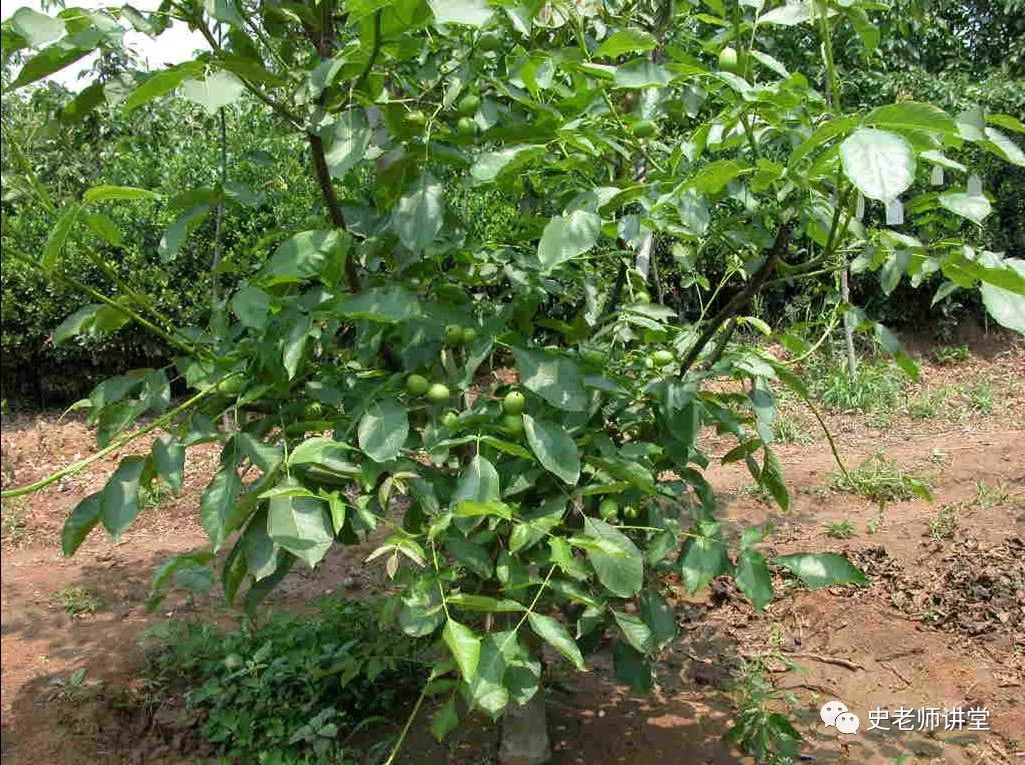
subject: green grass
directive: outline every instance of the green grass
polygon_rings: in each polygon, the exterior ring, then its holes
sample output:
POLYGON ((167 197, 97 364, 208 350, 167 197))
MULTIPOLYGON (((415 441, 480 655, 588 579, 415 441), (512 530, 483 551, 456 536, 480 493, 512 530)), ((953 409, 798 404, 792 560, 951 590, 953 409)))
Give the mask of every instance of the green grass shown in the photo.
POLYGON ((155 480, 150 487, 145 487, 140 490, 141 507, 146 510, 158 508, 174 498, 175 495, 171 488, 164 482, 160 480, 155 480))
POLYGON ((992 413, 996 405, 998 396, 991 380, 982 380, 975 383, 964 391, 969 403, 970 408, 979 414, 988 415, 992 413))
POLYGON ((76 616, 95 613, 103 604, 102 597, 83 586, 72 586, 61 591, 54 597, 69 615, 76 616))
POLYGON ((908 500, 917 495, 925 499, 931 499, 926 479, 909 473, 895 461, 888 458, 881 452, 877 452, 862 462, 858 467, 847 472, 834 474, 834 486, 839 490, 879 502, 908 500))
POLYGON ((812 443, 814 439, 808 431, 804 429, 800 422, 792 418, 780 416, 778 416, 773 425, 774 434, 777 440, 782 443, 808 444, 812 443))
POLYGON ((836 521, 827 522, 825 534, 829 537, 839 539, 845 539, 850 538, 856 535, 856 530, 852 522, 847 519, 836 521))
POLYGON ((936 363, 946 365, 952 365, 962 363, 968 361, 971 357, 971 353, 967 345, 962 344, 960 345, 939 345, 933 348, 930 355, 936 363))
POLYGON ((957 516, 959 509, 959 504, 948 504, 940 507, 936 515, 929 523, 929 535, 934 539, 938 540, 951 539, 955 534, 958 524, 958 520, 957 516))
POLYGON ((949 413, 950 400, 958 392, 957 388, 950 386, 945 386, 934 390, 927 388, 909 400, 907 410, 910 417, 914 419, 932 419, 949 413))
POLYGON ((867 413, 892 411, 901 407, 904 397, 905 374, 894 364, 882 361, 863 360, 854 376, 849 375, 845 368, 839 366, 815 364, 808 366, 807 375, 810 389, 817 399, 834 409, 867 413))
POLYGON ((28 525, 24 519, 25 505, 18 498, 4 501, 0 509, 2 516, 0 523, 0 535, 6 544, 16 547, 26 542, 29 537, 28 525))

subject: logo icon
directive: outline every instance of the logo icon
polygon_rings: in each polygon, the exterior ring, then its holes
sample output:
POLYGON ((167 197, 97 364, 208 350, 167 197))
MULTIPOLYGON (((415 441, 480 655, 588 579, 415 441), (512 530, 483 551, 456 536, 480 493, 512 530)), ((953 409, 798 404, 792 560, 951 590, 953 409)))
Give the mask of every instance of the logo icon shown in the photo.
POLYGON ((834 699, 821 706, 820 717, 826 726, 834 727, 842 734, 854 734, 860 729, 860 720, 857 715, 849 711, 847 707, 843 702, 834 699))

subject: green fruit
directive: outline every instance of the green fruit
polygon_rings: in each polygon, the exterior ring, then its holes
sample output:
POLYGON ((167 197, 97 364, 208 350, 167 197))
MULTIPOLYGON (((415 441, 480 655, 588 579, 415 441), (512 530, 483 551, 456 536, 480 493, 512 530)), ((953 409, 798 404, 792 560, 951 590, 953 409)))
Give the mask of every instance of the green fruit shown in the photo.
POLYGON ((505 396, 502 403, 503 410, 506 414, 513 415, 520 415, 524 411, 526 401, 524 395, 517 391, 512 391, 505 396))
POLYGON ((518 414, 505 414, 502 418, 501 423, 503 428, 510 433, 518 435, 524 431, 524 427, 522 415, 518 414))
POLYGON ((426 393, 426 398, 432 403, 438 404, 446 402, 450 396, 449 388, 445 384, 437 383, 430 385, 426 393))
POLYGON ((503 45, 503 40, 501 36, 493 32, 489 32, 481 35, 478 41, 478 46, 482 51, 489 52, 500 49, 503 45))
POLYGON ((639 512, 637 508, 632 506, 627 506, 623 508, 622 514, 624 518, 631 520, 637 519, 639 515, 639 512))
POLYGON ((601 366, 605 361, 605 355, 601 352, 595 349, 583 349, 580 354, 583 361, 588 364, 596 366, 601 366))
POLYGON ((654 360, 650 357, 644 357, 643 364, 646 369, 650 369, 654 368, 654 360))
POLYGON ((446 345, 455 346, 462 344, 463 340, 463 328, 457 325, 449 325, 445 327, 444 334, 444 340, 446 345))
POLYGON ((639 120, 633 124, 632 129, 633 134, 639 138, 647 138, 655 135, 658 129, 654 122, 644 119, 646 120, 639 120))
POLYGON ((738 58, 737 51, 732 47, 726 47, 720 52, 718 60, 719 68, 724 71, 731 72, 736 72, 738 68, 738 58))
POLYGON ((598 508, 600 517, 607 521, 611 520, 617 517, 619 512, 619 506, 617 501, 611 498, 607 498, 602 500, 598 508))
POLYGON ((467 327, 462 330, 462 344, 469 344, 473 342, 477 337, 477 330, 472 327, 467 327))
POLYGON ((675 360, 673 353, 665 349, 661 349, 654 352, 651 357, 655 366, 662 367, 669 365, 675 360))
POLYGON ((453 411, 448 411, 443 416, 441 420, 443 426, 450 429, 455 429, 459 423, 458 415, 453 411))
POLYGON ((635 294, 635 302, 641 304, 650 304, 651 300, 650 294, 647 292, 642 290, 635 294))
POLYGON ((427 116, 421 109, 415 109, 406 113, 405 118, 407 123, 410 125, 419 127, 425 125, 427 121, 427 116))
POLYGON ((321 417, 324 412, 323 406, 318 402, 309 402, 304 408, 304 417, 308 419, 316 419, 321 417))
POLYGON ((246 385, 244 376, 241 374, 234 374, 219 383, 217 387, 218 392, 228 395, 237 395, 245 389, 246 385))
POLYGON ((459 101, 457 107, 458 114, 468 117, 475 114, 480 104, 480 98, 473 94, 468 94, 459 101))
POLYGON ((475 122, 472 118, 464 116, 457 121, 457 133, 463 136, 471 136, 475 134, 477 130, 477 126, 475 122))
POLYGON ((412 396, 420 396, 427 392, 430 385, 428 380, 424 377, 418 374, 411 374, 406 381, 406 391, 412 396))

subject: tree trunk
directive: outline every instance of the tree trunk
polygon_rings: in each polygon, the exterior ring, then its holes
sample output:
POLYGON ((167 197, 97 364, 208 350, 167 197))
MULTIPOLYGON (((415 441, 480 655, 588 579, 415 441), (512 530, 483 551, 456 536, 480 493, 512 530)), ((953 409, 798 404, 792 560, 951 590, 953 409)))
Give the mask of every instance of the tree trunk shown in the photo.
POLYGON ((550 741, 548 734, 544 690, 542 686, 528 703, 522 706, 511 703, 506 709, 502 719, 499 759, 500 765, 542 765, 550 761, 551 755, 550 741))

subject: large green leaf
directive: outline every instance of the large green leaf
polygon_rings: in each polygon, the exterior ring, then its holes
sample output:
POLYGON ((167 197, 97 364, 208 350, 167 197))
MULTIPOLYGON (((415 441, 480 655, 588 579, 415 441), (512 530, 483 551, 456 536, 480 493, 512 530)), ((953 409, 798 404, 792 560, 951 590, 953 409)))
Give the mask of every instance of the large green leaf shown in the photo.
POLYGON ((543 398, 557 408, 568 411, 584 411, 587 407, 589 399, 583 385, 583 376, 575 362, 558 354, 548 352, 514 348, 513 351, 520 374, 521 383, 529 390, 543 398))
POLYGON ((492 11, 484 0, 428 0, 428 4, 434 16, 435 22, 440 25, 452 24, 479 27, 486 25, 491 19, 492 11))
POLYGON ((73 555, 87 536, 100 520, 102 508, 102 492, 98 492, 88 496, 77 504, 64 523, 61 533, 61 545, 62 553, 66 558, 73 555))
POLYGON ((544 154, 545 150, 544 146, 525 144, 501 149, 481 154, 470 170, 471 176, 479 183, 487 183, 511 174, 534 159, 544 154))
POLYGON ((581 210, 574 210, 566 215, 553 217, 546 226, 538 245, 538 257, 545 270, 549 271, 561 264, 585 253, 597 243, 601 230, 601 219, 597 214, 581 210))
POLYGON ((104 526, 115 539, 128 529, 140 511, 139 494, 140 481, 146 464, 146 459, 139 456, 131 456, 123 459, 101 492, 101 519, 104 526))
POLYGON ((344 232, 334 229, 305 231, 295 235, 280 244, 271 259, 264 268, 264 273, 271 284, 300 281, 316 277, 320 277, 327 282, 332 282, 337 280, 351 243, 351 238, 344 232))
POLYGON ((797 553, 773 558, 772 562, 788 570, 812 589, 841 584, 868 584, 866 576, 845 557, 835 553, 797 553))
POLYGON ((13 30, 23 37, 28 47, 39 47, 60 37, 65 33, 65 25, 61 21, 26 7, 21 7, 10 18, 10 23, 13 30))
POLYGON ((469 697, 473 705, 479 707, 496 718, 509 703, 509 693, 505 686, 504 679, 506 668, 505 656, 502 651, 502 635, 507 633, 491 633, 484 636, 480 645, 480 655, 476 673, 468 685, 469 697))
POLYGON ((640 53, 654 49, 657 45, 657 40, 648 32, 637 28, 630 27, 617 30, 607 37, 599 47, 596 53, 596 57, 607 57, 614 58, 627 53, 640 53))
POLYGON ((420 253, 435 240, 442 227, 444 215, 444 196, 442 184, 428 173, 422 173, 408 193, 399 200, 393 212, 392 224, 403 245, 413 252, 420 253))
POLYGON ((528 620, 532 629, 537 635, 548 643, 573 664, 578 669, 582 671, 586 669, 581 651, 563 624, 554 618, 531 611, 528 615, 528 620))
MULTIPOLYGON (((1017 293, 990 283, 983 282, 980 287, 983 302, 990 315, 1001 325, 1025 335, 1025 294, 1017 293)), ((1025 278, 1025 260, 1014 258, 1008 258, 1003 261, 1004 265, 1012 269, 1025 278)))
POLYGON ((569 485, 575 485, 579 478, 581 465, 579 451, 573 440, 560 425, 536 419, 524 413, 523 422, 528 443, 541 464, 549 471, 556 475, 569 485))
POLYGON ((861 128, 844 140, 840 147, 840 155, 844 173, 865 197, 889 203, 909 188, 914 180, 916 164, 914 150, 908 141, 897 134, 872 128, 861 128))
POLYGON ((643 558, 635 544, 619 530, 604 521, 587 516, 584 521, 586 533, 601 543, 601 549, 588 548, 586 552, 590 562, 602 584, 613 594, 620 597, 631 597, 639 592, 643 584, 643 558))
POLYGON ((346 317, 384 323, 397 323, 420 316, 421 308, 414 294, 401 287, 394 286, 367 289, 354 296, 347 297, 338 307, 338 313, 346 317))
POLYGON ((255 580, 259 581, 273 575, 277 568, 278 547, 268 533, 268 508, 261 508, 254 515, 246 526, 241 538, 242 552, 245 558, 247 570, 255 580))
POLYGON ((744 548, 738 557, 734 578, 739 589, 749 598, 757 610, 764 610, 773 598, 773 589, 771 575, 764 556, 756 550, 749 548, 744 548))
POLYGON ((334 532, 326 503, 321 500, 308 497, 278 496, 270 499, 268 508, 267 525, 267 534, 273 542, 305 562, 312 568, 321 560, 330 548, 334 540, 334 532))
POLYGON ((675 612, 662 596, 650 588, 641 593, 639 608, 639 615, 650 631, 652 646, 655 650, 660 650, 674 640, 677 634, 677 625, 675 612))
POLYGON ((1016 165, 1025 167, 1025 153, 1010 137, 993 127, 986 126, 984 130, 987 148, 995 154, 1016 165))
POLYGON ((376 402, 367 408, 359 423, 357 435, 360 448, 376 462, 388 462, 398 456, 409 432, 409 421, 406 407, 396 400, 386 399, 376 402))
POLYGON ((619 88, 636 89, 666 87, 672 78, 666 68, 646 58, 639 58, 616 68, 613 80, 615 86, 619 88))
POLYGON ((628 643, 638 651, 644 653, 651 652, 654 647, 654 640, 649 626, 638 616, 613 610, 614 619, 628 643))
POLYGON ((46 48, 25 63, 15 80, 10 85, 11 91, 42 79, 72 64, 92 52, 95 46, 76 47, 69 44, 69 40, 63 40, 46 48))
POLYGON ((905 102, 881 106, 871 111, 865 118, 866 123, 885 130, 895 130, 936 132, 957 137, 959 133, 955 119, 938 107, 931 104, 912 101, 905 102))
POLYGON ((952 192, 939 195, 938 200, 939 204, 946 209, 960 216, 968 219, 981 226, 984 220, 992 211, 992 206, 989 200, 983 195, 972 195, 961 192, 952 192))
POLYGON ((183 487, 185 456, 185 449, 178 440, 168 434, 163 434, 154 441, 152 448, 153 463, 157 474, 174 492, 180 492, 183 487))
POLYGON ((256 330, 262 330, 266 325, 270 310, 271 301, 269 295, 264 291, 252 285, 246 285, 234 295, 231 301, 232 310, 244 326, 256 330))
POLYGON ((721 535, 719 524, 711 522, 702 522, 698 528, 698 533, 687 538, 680 560, 681 573, 685 584, 689 591, 693 593, 710 583, 715 578, 730 571, 731 565, 724 541, 721 535))
POLYGON ((338 116, 332 125, 327 135, 325 156, 331 176, 343 179, 353 167, 365 157, 372 137, 372 132, 362 109, 349 109, 338 116))
POLYGON ((233 103, 239 99, 245 90, 244 84, 232 73, 220 69, 211 73, 204 79, 188 79, 181 83, 182 95, 187 99, 201 106, 211 115, 216 114, 218 110, 233 103))
POLYGON ((462 501, 469 501, 483 503, 494 501, 500 499, 500 487, 499 476, 495 468, 489 460, 478 454, 472 459, 470 463, 460 476, 452 497, 452 504, 455 505, 462 501))
POLYGON ((613 663, 615 676, 618 681, 638 691, 647 692, 652 689, 652 664, 646 656, 625 642, 617 642, 613 649, 613 663))
POLYGON ((185 79, 199 75, 203 68, 200 62, 190 61, 154 73, 130 93, 121 106, 127 113, 153 100, 169 93, 176 89, 185 79))
POLYGON ((481 656, 481 642, 479 637, 468 627, 449 617, 442 632, 442 636, 454 659, 464 680, 469 683, 474 679, 481 656))
POLYGON ((446 736, 458 727, 459 721, 459 716, 456 704, 456 697, 453 695, 432 715, 429 727, 431 733, 439 743, 443 741, 446 736))
POLYGON ((81 209, 80 205, 72 203, 61 214, 51 230, 46 242, 41 260, 42 267, 49 272, 57 265, 69 237, 78 219, 81 209))
POLYGON ((233 464, 228 464, 221 467, 202 493, 200 504, 200 514, 203 527, 216 550, 222 546, 231 530, 228 526, 232 511, 235 507, 242 488, 242 483, 233 464))

